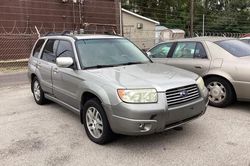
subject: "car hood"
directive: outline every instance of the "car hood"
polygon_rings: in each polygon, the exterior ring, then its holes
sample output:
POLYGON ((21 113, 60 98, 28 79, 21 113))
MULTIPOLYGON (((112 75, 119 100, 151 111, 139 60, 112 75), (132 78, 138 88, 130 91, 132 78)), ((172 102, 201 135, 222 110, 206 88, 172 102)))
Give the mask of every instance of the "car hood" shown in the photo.
POLYGON ((131 65, 116 67, 97 69, 91 69, 87 72, 93 76, 98 77, 98 81, 103 84, 110 84, 108 85, 115 84, 119 88, 154 88, 158 91, 165 91, 165 90, 192 84, 195 84, 195 81, 198 77, 198 75, 194 73, 185 70, 163 64, 149 63, 147 64, 143 64, 131 65))

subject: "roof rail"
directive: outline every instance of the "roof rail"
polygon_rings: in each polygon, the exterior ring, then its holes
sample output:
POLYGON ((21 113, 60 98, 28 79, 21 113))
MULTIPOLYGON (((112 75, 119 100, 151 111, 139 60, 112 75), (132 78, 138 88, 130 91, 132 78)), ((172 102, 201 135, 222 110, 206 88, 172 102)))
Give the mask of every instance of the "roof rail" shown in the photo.
POLYGON ((47 36, 68 36, 74 38, 75 40, 78 39, 74 36, 70 34, 72 33, 69 31, 64 31, 60 33, 56 32, 49 32, 44 35, 47 36))
POLYGON ((56 32, 49 32, 44 35, 46 36, 51 36, 62 35, 66 35, 70 34, 70 31, 64 31, 60 33, 56 32))

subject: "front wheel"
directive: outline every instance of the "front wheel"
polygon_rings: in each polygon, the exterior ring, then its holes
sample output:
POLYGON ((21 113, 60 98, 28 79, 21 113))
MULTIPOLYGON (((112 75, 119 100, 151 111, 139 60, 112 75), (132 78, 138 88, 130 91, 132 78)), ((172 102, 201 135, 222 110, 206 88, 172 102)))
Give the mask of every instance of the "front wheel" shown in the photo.
POLYGON ((106 116, 105 112, 101 105, 101 104, 98 99, 94 98, 86 102, 83 107, 83 112, 82 116, 83 122, 85 129, 86 133, 90 140, 98 144, 104 144, 109 142, 113 139, 114 135, 114 134, 110 128, 109 123, 106 116))
POLYGON ((209 92, 209 105, 217 107, 224 107, 228 106, 233 103, 233 102, 235 99, 234 89, 228 81, 222 78, 218 77, 209 77, 211 78, 207 78, 205 81, 206 86, 209 92))

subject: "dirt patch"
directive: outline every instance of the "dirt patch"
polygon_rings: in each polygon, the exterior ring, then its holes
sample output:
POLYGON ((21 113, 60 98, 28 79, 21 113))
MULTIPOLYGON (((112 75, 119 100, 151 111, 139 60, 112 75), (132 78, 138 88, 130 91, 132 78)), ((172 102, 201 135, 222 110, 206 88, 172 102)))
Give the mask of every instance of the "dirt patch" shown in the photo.
POLYGON ((46 164, 49 166, 56 166, 67 165, 66 162, 67 164, 70 159, 70 155, 61 155, 59 156, 52 156, 48 159, 46 164))
POLYGON ((37 138, 32 138, 34 139, 27 139, 15 141, 14 143, 7 148, 5 149, 0 149, 0 159, 2 159, 10 157, 14 157, 22 155, 30 152, 37 151, 43 148, 44 147, 44 143, 41 139, 37 138))

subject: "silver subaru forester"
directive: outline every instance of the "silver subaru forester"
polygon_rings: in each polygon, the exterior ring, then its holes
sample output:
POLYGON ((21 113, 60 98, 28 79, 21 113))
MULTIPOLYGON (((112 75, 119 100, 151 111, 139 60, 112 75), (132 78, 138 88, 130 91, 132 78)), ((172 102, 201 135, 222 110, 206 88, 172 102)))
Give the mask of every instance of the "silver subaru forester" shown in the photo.
POLYGON ((41 105, 46 103, 49 99, 79 114, 88 136, 94 142, 100 144, 104 144, 112 140, 114 133, 129 135, 141 135, 161 132, 184 124, 204 114, 206 110, 208 101, 208 92, 201 77, 191 72, 181 69, 161 64, 155 64, 139 49, 132 43, 123 37, 104 35, 53 35, 39 38, 34 47, 31 54, 28 65, 28 73, 31 83, 31 87, 36 103, 41 105))

